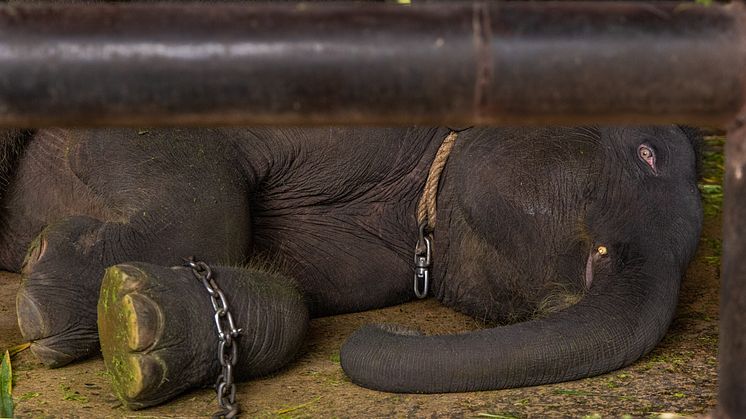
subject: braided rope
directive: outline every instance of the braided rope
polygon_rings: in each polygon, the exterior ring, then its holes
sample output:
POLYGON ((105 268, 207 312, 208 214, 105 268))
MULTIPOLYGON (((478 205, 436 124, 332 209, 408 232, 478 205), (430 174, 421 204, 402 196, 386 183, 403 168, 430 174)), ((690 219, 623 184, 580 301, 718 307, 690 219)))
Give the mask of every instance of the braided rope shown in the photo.
POLYGON ((458 132, 451 132, 444 140, 437 152, 428 174, 423 192, 417 207, 417 217, 418 225, 422 225, 422 223, 426 223, 426 230, 431 231, 434 229, 436 222, 436 200, 440 177, 441 173, 447 162, 448 158, 458 136, 458 132))

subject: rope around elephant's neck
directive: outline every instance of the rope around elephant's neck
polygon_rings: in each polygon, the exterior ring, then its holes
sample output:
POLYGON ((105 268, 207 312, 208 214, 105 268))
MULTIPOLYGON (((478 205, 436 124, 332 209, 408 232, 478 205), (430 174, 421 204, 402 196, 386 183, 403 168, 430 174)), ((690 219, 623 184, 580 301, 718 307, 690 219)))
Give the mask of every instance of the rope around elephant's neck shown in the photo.
POLYGON ((417 221, 419 226, 426 222, 425 230, 430 231, 434 229, 436 222, 436 200, 440 177, 441 173, 447 162, 448 158, 458 136, 458 132, 451 132, 444 140, 437 151, 435 158, 430 168, 422 195, 418 204, 417 211, 417 221))
POLYGON ((432 252, 433 232, 436 221, 436 201, 440 177, 458 135, 456 132, 451 132, 444 140, 437 152, 428 174, 423 192, 417 207, 418 237, 414 253, 414 291, 417 298, 424 298, 428 296, 430 277, 430 271, 432 264, 432 252))

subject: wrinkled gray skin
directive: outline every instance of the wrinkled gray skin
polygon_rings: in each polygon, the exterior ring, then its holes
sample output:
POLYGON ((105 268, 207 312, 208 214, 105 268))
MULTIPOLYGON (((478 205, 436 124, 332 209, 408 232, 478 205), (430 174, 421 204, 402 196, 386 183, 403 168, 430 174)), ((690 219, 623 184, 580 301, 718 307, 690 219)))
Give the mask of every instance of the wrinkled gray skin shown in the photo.
MULTIPOLYGON (((417 234, 415 212, 429 167, 448 129, 312 128, 306 129, 215 129, 151 130, 141 135, 134 129, 67 130, 51 129, 28 134, 22 148, 13 146, 20 133, 6 134, 4 171, 10 180, 1 197, 0 268, 24 273, 23 285, 18 297, 19 324, 37 356, 50 366, 59 366, 98 352, 96 307, 104 268, 116 264, 143 272, 154 284, 148 294, 160 316, 140 329, 156 333, 165 324, 195 338, 163 337, 142 353, 177 367, 146 395, 122 396, 130 407, 142 407, 167 400, 184 389, 213 382, 218 370, 214 359, 214 327, 205 291, 186 269, 164 269, 191 255, 213 264, 246 335, 242 337, 239 374, 244 378, 270 372, 290 361, 301 343, 308 318, 395 305, 412 299, 412 253, 417 234), (284 309, 272 309, 273 295, 283 293, 284 309), (249 264, 260 255, 264 268, 228 268, 249 264)), ((696 181, 695 141, 686 129, 670 127, 638 127, 518 129, 472 128, 461 132, 439 183, 432 294, 446 305, 492 324, 511 324, 458 335, 426 336, 391 326, 366 326, 352 335, 341 350, 342 367, 355 383, 375 389, 399 392, 442 392, 482 390, 556 382, 600 374, 631 363, 652 349, 663 336, 674 314, 681 277, 697 245, 702 215, 696 181)))

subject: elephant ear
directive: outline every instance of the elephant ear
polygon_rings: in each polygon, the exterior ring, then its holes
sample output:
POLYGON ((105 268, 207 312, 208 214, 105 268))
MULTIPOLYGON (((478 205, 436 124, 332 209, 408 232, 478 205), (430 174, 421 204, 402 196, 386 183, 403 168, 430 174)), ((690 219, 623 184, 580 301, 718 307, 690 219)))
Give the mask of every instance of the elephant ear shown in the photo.
POLYGON ((4 129, 0 131, 0 203, 3 198, 23 152, 27 142, 31 139, 33 132, 29 130, 17 129, 4 129))
POLYGON ((700 128, 683 125, 678 125, 679 129, 683 132, 689 141, 695 153, 697 178, 701 180, 703 174, 702 163, 702 153, 704 142, 704 137, 705 133, 700 128))

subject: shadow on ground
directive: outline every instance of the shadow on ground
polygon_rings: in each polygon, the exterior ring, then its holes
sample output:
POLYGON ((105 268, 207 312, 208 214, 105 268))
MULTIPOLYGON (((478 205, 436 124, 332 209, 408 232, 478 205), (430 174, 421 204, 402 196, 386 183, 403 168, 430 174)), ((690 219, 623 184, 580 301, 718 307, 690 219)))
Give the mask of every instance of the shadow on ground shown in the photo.
MULTIPOLYGON (((314 320, 304 354, 290 366, 272 377, 240 384, 237 397, 246 417, 475 417, 496 418, 553 417, 647 417, 703 414, 716 404, 717 376, 718 308, 722 182, 722 138, 708 138, 704 151, 705 163, 701 185, 706 213, 703 235, 696 258, 687 272, 676 317, 667 335, 654 351, 630 367, 598 377, 554 385, 486 392, 434 395, 411 395, 382 393, 357 387, 346 378, 339 365, 339 348, 346 337, 362 324, 373 322, 391 322, 417 327, 430 333, 448 333, 478 328, 471 319, 440 306, 436 301, 421 301, 387 309, 314 320)), ((26 350, 13 358, 15 380, 14 395, 17 417, 203 417, 214 412, 216 405, 214 391, 207 389, 191 392, 164 406, 133 412, 120 406, 111 392, 102 360, 98 358, 57 370, 47 370, 26 350)), ((15 320, 14 300, 19 280, 16 274, 1 274, 0 279, 0 350, 23 342, 15 320)))

